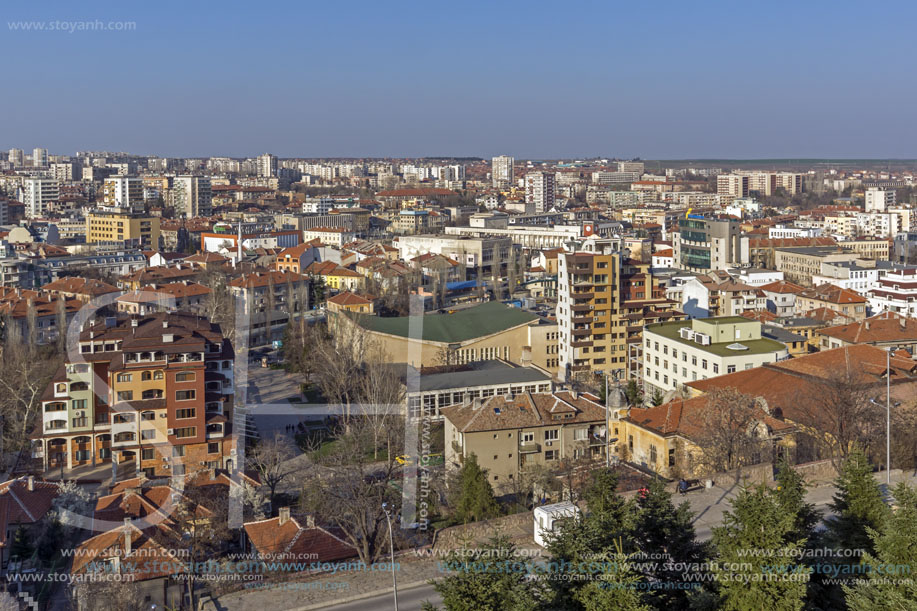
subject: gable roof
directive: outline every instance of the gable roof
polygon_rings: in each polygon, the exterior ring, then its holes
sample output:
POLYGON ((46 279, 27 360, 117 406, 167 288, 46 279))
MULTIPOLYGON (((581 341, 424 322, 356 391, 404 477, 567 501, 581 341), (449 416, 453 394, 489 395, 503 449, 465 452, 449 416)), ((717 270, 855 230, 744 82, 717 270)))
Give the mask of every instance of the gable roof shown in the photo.
POLYGON ((559 425, 567 423, 605 422, 606 411, 599 398, 589 394, 575 394, 564 390, 552 393, 525 393, 512 397, 497 395, 489 398, 478 404, 458 404, 441 409, 441 413, 462 433, 559 425))
POLYGON ((903 341, 912 341, 917 340, 917 320, 892 312, 887 311, 861 321, 847 324, 824 328, 818 331, 819 334, 831 337, 850 344, 903 341))
POLYGON ((259 555, 264 557, 279 556, 290 559, 305 558, 319 562, 333 561, 357 556, 356 548, 328 530, 318 526, 310 525, 304 528, 293 516, 281 523, 280 516, 269 519, 244 523, 244 528, 249 540, 259 555))
POLYGON ((821 301, 838 305, 855 304, 865 304, 867 299, 855 292, 832 284, 822 284, 817 286, 805 289, 797 296, 821 301))

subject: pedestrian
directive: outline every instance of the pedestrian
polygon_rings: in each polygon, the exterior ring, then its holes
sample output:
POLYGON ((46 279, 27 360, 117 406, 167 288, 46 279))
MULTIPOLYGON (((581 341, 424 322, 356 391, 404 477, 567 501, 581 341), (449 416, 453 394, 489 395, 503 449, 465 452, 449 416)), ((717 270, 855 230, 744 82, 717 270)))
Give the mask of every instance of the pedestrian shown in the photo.
POLYGON ((686 494, 687 490, 687 482, 686 480, 682 478, 679 482, 679 486, 678 486, 680 494, 683 496, 686 494))

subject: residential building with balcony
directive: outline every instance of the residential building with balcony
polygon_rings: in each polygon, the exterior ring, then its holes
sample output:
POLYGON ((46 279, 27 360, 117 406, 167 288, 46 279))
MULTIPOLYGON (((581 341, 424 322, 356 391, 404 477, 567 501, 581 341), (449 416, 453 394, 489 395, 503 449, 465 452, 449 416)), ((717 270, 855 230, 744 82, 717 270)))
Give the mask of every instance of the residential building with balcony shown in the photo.
POLYGON ((764 309, 766 300, 759 290, 745 283, 737 281, 725 271, 715 270, 707 274, 688 279, 682 286, 681 310, 688 316, 694 318, 705 318, 723 316, 738 316, 745 312, 764 309))
POLYGON ((864 320, 867 316, 867 298, 853 291, 830 284, 824 284, 806 289, 796 296, 796 313, 801 315, 816 309, 825 308, 856 321, 864 320))
POLYGON ((917 268, 911 267, 890 272, 877 281, 877 286, 866 293, 870 308, 875 312, 893 312, 907 316, 917 318, 917 268))
POLYGON ((79 336, 79 356, 69 358, 56 373, 41 398, 40 428, 33 433, 33 455, 42 471, 113 462, 130 465, 150 477, 180 475, 204 468, 232 468, 234 448, 230 432, 233 395, 233 371, 234 351, 217 326, 200 317, 181 313, 111 318, 89 324, 79 336))
POLYGON ((308 276, 287 271, 256 272, 240 276, 229 282, 230 293, 235 297, 242 299, 249 321, 249 341, 252 346, 262 345, 281 339, 284 330, 289 322, 302 319, 310 309, 311 281, 308 276))
POLYGON ((445 461, 447 470, 458 468, 471 454, 475 454, 479 464, 487 470, 490 482, 497 494, 512 493, 520 475, 535 464, 551 468, 564 459, 589 460, 603 460, 606 452, 606 409, 594 395, 563 391, 551 393, 523 393, 515 395, 498 395, 483 399, 469 399, 441 410, 445 421, 445 461))

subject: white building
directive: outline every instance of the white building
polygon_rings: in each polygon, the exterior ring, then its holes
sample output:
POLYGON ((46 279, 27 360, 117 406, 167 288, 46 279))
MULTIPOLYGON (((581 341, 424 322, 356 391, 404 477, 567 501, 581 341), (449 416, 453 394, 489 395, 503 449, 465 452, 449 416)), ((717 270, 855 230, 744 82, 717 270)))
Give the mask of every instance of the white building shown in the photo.
POLYGON ((118 176, 114 176, 105 179, 103 183, 103 202, 105 206, 121 208, 128 210, 139 211, 143 209, 144 198, 143 193, 144 191, 142 179, 136 177, 118 176))
POLYGON ((24 150, 16 148, 10 148, 8 155, 8 160, 14 169, 22 166, 24 162, 24 150))
POLYGON ((328 214, 336 205, 336 200, 332 198, 312 198, 305 201, 302 206, 303 213, 310 214, 328 214))
POLYGON ((171 192, 173 206, 178 213, 190 218, 197 217, 210 216, 212 209, 212 197, 211 182, 209 177, 193 176, 178 176, 173 179, 173 184, 171 192))
POLYGON ((823 233, 822 227, 792 227, 784 225, 778 225, 770 227, 768 237, 771 239, 794 238, 801 238, 820 237, 823 233))
POLYGON ((42 217, 46 214, 49 202, 57 200, 60 196, 59 185, 58 181, 47 178, 40 178, 30 177, 23 181, 21 199, 25 207, 25 214, 30 218, 42 217))
POLYGON ((512 185, 514 177, 514 158, 510 156, 499 156, 492 158, 491 169, 493 186, 497 188, 502 187, 507 187, 512 185))
POLYGON ((885 212, 890 207, 895 205, 896 201, 896 190, 887 190, 875 187, 871 187, 866 190, 865 195, 865 212, 885 212))
POLYGON ((559 526, 565 522, 574 519, 580 515, 580 510, 578 506, 570 501, 565 501, 560 503, 536 507, 533 512, 534 516, 534 532, 533 537, 535 542, 542 547, 546 547, 551 534, 557 532, 559 526))
POLYGON ((277 175, 278 167, 278 163, 277 159, 273 154, 266 153, 257 157, 257 172, 259 177, 273 177, 277 175))
POLYGON ((780 342, 762 337, 762 323, 740 317, 734 316, 652 324, 644 327, 644 391, 650 395, 657 390, 664 394, 678 390, 685 383, 749 369, 788 358, 788 348, 780 342))
POLYGON ((535 213, 540 213, 548 211, 554 207, 555 201, 555 174, 547 172, 528 172, 525 177, 525 182, 526 202, 534 205, 535 213))
POLYGON ((901 269, 887 274, 879 280, 876 287, 866 293, 870 308, 874 314, 886 311, 892 311, 910 317, 917 317, 917 268, 901 269))
POLYGON ((32 163, 33 167, 38 167, 43 168, 48 167, 49 162, 48 157, 48 153, 47 149, 37 147, 33 149, 32 158, 32 163))

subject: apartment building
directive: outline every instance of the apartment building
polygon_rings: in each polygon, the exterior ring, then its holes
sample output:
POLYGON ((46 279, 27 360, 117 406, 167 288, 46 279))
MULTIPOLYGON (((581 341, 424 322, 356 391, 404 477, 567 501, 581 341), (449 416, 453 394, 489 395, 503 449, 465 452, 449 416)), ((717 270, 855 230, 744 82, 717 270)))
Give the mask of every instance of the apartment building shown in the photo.
POLYGON ((421 255, 432 253, 446 256, 464 265, 468 271, 468 275, 476 277, 478 269, 485 279, 494 275, 505 276, 510 259, 513 246, 512 239, 505 237, 480 237, 440 235, 414 235, 410 236, 398 236, 393 244, 398 250, 400 260, 407 261, 421 255))
POLYGON ((895 205, 896 201, 896 191, 892 189, 884 189, 876 187, 867 188, 864 195, 865 197, 864 210, 867 212, 884 212, 889 208, 895 205))
POLYGON ((553 209, 555 204, 555 174, 548 172, 528 172, 525 177, 525 185, 526 203, 533 205, 536 214, 544 213, 553 209))
POLYGON ((212 189, 210 177, 184 175, 174 177, 172 181, 171 194, 171 204, 177 213, 188 218, 210 216, 212 212, 212 189))
POLYGON ((762 323, 735 315, 718 318, 696 319, 683 322, 677 321, 648 325, 644 330, 644 369, 643 382, 644 392, 651 394, 657 390, 664 394, 679 390, 685 383, 761 366, 765 363, 775 362, 788 357, 788 348, 780 342, 762 337, 762 323))
POLYGON ((41 397, 41 429, 33 438, 33 458, 41 460, 42 471, 113 462, 131 462, 149 477, 180 475, 206 468, 233 468, 234 446, 230 433, 233 393, 233 348, 218 326, 191 314, 172 313, 138 317, 109 317, 89 325, 79 336, 79 356, 67 358, 41 397))
POLYGON ((722 195, 728 195, 736 197, 748 197, 750 188, 750 181, 749 176, 745 175, 731 174, 717 175, 717 194, 722 195))
POLYGON ((491 164, 492 184, 494 188, 504 188, 512 186, 514 179, 514 158, 510 156, 498 156, 491 159, 491 164))
POLYGON ((866 293, 870 308, 876 312, 893 312, 907 316, 917 318, 917 268, 910 267, 890 272, 877 280, 877 286, 866 293))
POLYGON ((804 287, 784 280, 780 280, 763 285, 759 289, 764 296, 766 309, 780 317, 789 316, 793 316, 796 310, 795 306, 796 300, 796 296, 804 290, 804 287))
POLYGON ((463 403, 441 409, 445 422, 445 460, 447 469, 457 468, 473 453, 481 466, 486 469, 492 486, 497 494, 508 494, 515 491, 515 483, 523 472, 535 466, 552 467, 564 459, 602 460, 606 451, 606 409, 594 395, 562 391, 550 393, 525 393, 493 396, 485 399, 464 399, 463 403))
POLYGON ((748 262, 748 240, 741 237, 739 221, 731 219, 704 218, 693 214, 678 220, 678 231, 673 237, 673 247, 676 267, 687 270, 704 273, 710 270, 721 270, 748 262))
POLYGON ((856 321, 863 320, 867 317, 867 298, 853 291, 831 284, 822 284, 817 286, 808 288, 797 295, 795 305, 797 314, 802 315, 813 310, 824 308, 835 312, 856 321))
POLYGON ((92 210, 86 214, 86 242, 90 244, 97 242, 117 242, 136 247, 142 246, 154 249, 159 248, 160 228, 160 218, 155 216, 147 216, 119 210, 92 210))
POLYGON ((745 312, 763 309, 766 305, 766 300, 755 287, 735 279, 725 271, 717 270, 707 274, 688 279, 682 286, 681 310, 688 316, 694 318, 704 318, 724 316, 738 316, 745 312))
POLYGON ((565 380, 590 374, 613 375, 625 370, 627 361, 625 320, 621 317, 620 304, 621 297, 620 282, 622 255, 616 252, 606 254, 581 252, 577 253, 564 252, 558 255, 557 304, 559 377, 565 380))
POLYGON ((256 272, 242 275, 230 281, 229 288, 232 295, 242 299, 249 317, 249 345, 260 346, 281 339, 284 330, 289 322, 302 319, 310 309, 311 281, 308 276, 288 271, 256 272))
POLYGON ((846 251, 835 246, 809 246, 811 247, 787 248, 775 248, 774 253, 774 266, 778 271, 782 271, 786 280, 806 287, 813 286, 813 277, 821 274, 823 264, 850 261, 855 261, 858 257, 858 253, 846 251))
POLYGON ((119 208, 126 211, 142 211, 144 200, 144 187, 142 179, 136 177, 120 176, 105 178, 103 185, 103 202, 106 207, 113 208, 119 208))
POLYGON ((860 257, 866 259, 872 259, 880 261, 885 261, 889 260, 891 248, 891 240, 886 238, 870 237, 860 237, 839 242, 839 244, 844 250, 853 252, 860 257))
POLYGON ((59 199, 60 195, 60 183, 56 180, 48 178, 30 177, 23 180, 21 188, 20 199, 24 205, 25 215, 29 218, 43 217, 48 211, 50 203, 59 199))

